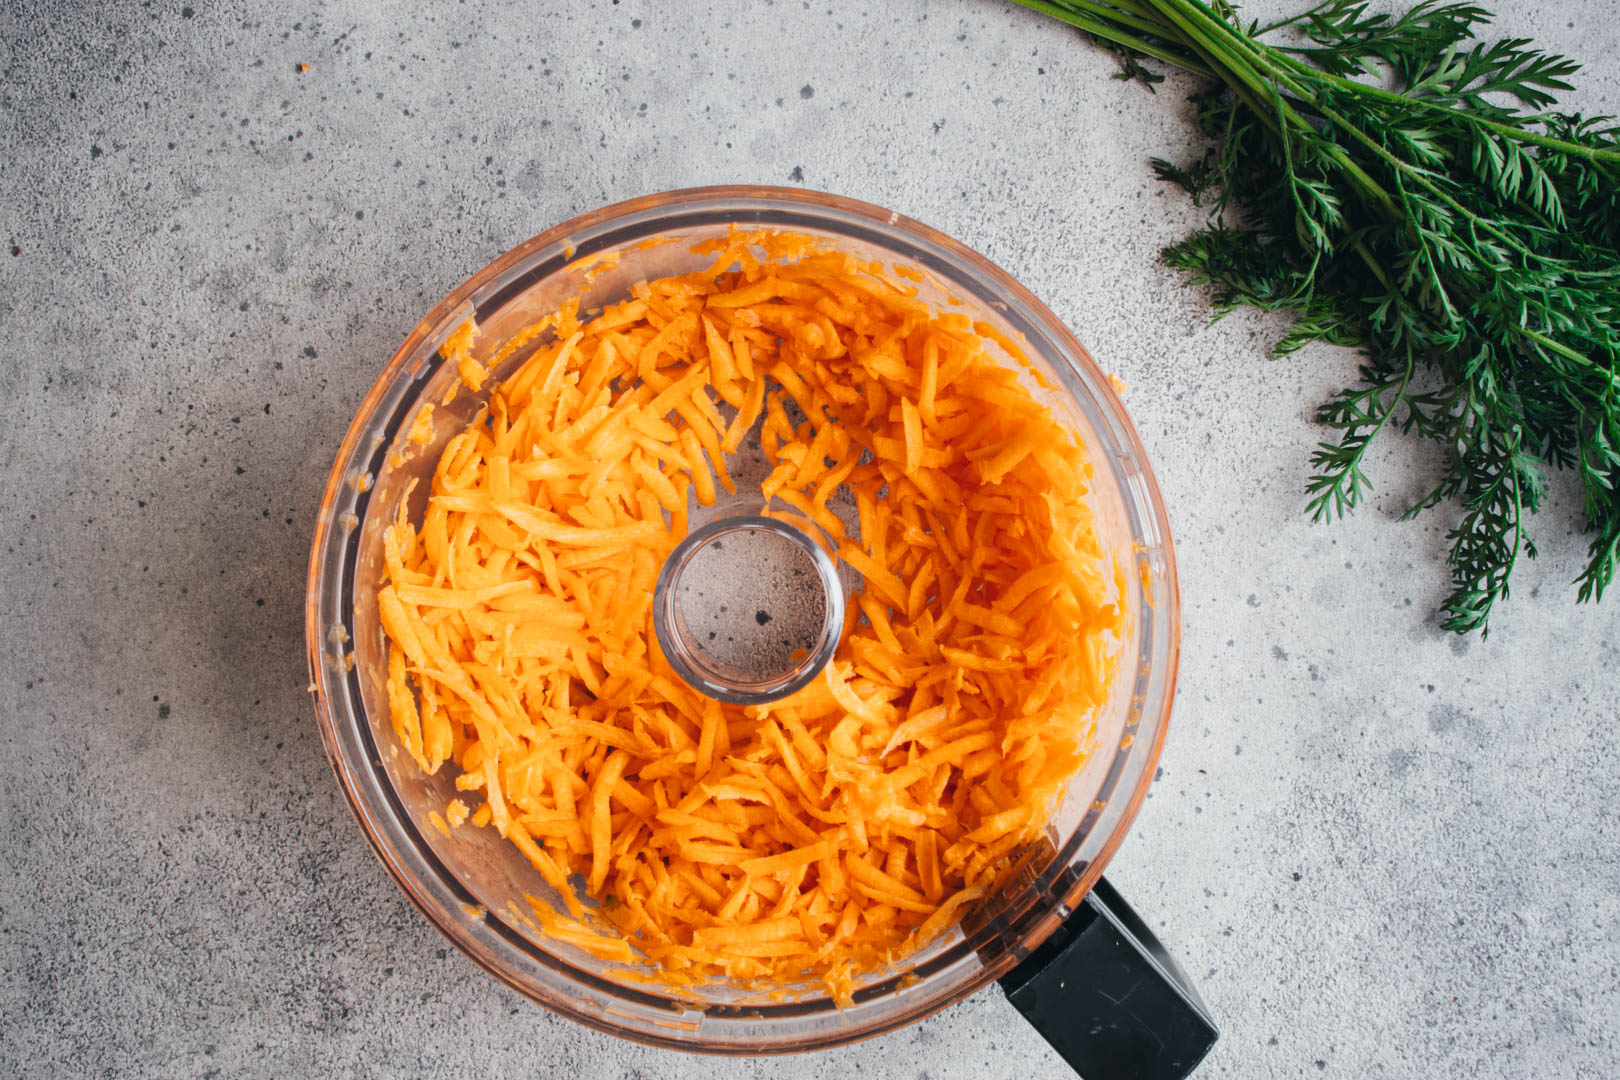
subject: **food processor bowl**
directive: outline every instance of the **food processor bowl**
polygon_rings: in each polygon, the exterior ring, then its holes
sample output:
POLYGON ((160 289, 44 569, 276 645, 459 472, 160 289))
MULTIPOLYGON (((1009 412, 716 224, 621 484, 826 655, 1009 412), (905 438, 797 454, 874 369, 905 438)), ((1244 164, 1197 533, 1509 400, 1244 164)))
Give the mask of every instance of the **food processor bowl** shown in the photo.
MULTIPOLYGON (((323 741, 341 785, 372 847, 411 901, 463 952, 519 993, 592 1028, 645 1043, 689 1051, 763 1055, 828 1047, 900 1028, 1001 979, 1016 1001, 1040 988, 1023 975, 1090 910, 1108 907, 1092 890, 1123 840, 1153 777, 1171 711, 1179 648, 1176 565, 1164 506, 1145 452, 1109 378, 1059 320, 1026 289, 983 257, 936 230, 879 207, 825 194, 767 187, 719 187, 666 192, 598 209, 536 236, 498 258, 439 302, 410 334, 366 395, 341 445, 321 504, 310 562, 306 624, 312 693, 323 741), (384 582, 383 533, 404 498, 417 520, 443 443, 473 420, 489 388, 529 354, 520 349, 477 395, 465 391, 441 404, 458 375, 439 347, 470 316, 481 328, 474 357, 485 360, 499 343, 581 293, 583 309, 624 298, 633 283, 707 265, 691 248, 735 227, 802 233, 865 259, 921 271, 921 298, 940 309, 965 312, 1022 344, 1048 388, 1029 380, 1030 390, 1075 429, 1093 466, 1090 497, 1103 550, 1117 557, 1127 623, 1106 703, 1095 716, 1090 755, 1052 815, 1045 842, 1024 852, 1016 873, 955 930, 859 984, 851 1002, 840 1005, 818 984, 775 991, 723 984, 678 989, 615 975, 615 965, 545 936, 528 915, 527 893, 561 907, 559 898, 515 848, 490 829, 442 830, 429 817, 455 795, 452 767, 429 777, 397 745, 386 706, 387 649, 377 612, 377 591, 384 582), (408 439, 419 404, 435 403, 433 440, 421 447, 408 439)), ((1152 936, 1115 918, 1148 956, 1152 936)), ((1179 976, 1165 959, 1160 974, 1179 976)))

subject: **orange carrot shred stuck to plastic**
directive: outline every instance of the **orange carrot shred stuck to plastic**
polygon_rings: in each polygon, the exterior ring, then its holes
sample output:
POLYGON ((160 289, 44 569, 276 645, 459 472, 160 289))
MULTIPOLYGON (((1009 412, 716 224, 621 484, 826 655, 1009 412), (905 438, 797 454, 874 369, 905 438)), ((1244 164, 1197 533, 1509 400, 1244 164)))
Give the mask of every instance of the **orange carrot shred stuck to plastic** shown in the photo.
MULTIPOLYGON (((816 983, 845 1003, 863 978, 945 933, 1041 835, 1064 786, 1086 759, 1126 618, 1086 499, 1088 468, 1080 442, 1027 388, 1010 361, 1039 386, 1017 345, 991 326, 922 305, 908 267, 886 268, 787 234, 737 231, 699 246, 709 268, 636 285, 627 300, 583 317, 573 302, 475 358, 476 325, 459 326, 442 351, 474 392, 518 345, 535 350, 489 394, 487 411, 444 446, 421 521, 401 517, 385 536, 387 582, 377 601, 390 644, 386 688, 398 745, 426 772, 453 762, 458 794, 434 826, 496 826, 537 871, 534 917, 542 935, 610 962, 650 966, 625 977, 690 986, 717 977, 774 989, 816 983), (674 674, 653 639, 650 590, 659 564, 685 533, 689 499, 706 506, 731 485, 727 461, 762 417, 762 444, 779 502, 832 534, 841 560, 864 578, 834 658, 820 679, 785 700, 747 709, 702 698, 674 674), (859 528, 847 528, 828 503, 842 493, 858 507, 859 528)), ((429 440, 426 409, 405 437, 429 440)))

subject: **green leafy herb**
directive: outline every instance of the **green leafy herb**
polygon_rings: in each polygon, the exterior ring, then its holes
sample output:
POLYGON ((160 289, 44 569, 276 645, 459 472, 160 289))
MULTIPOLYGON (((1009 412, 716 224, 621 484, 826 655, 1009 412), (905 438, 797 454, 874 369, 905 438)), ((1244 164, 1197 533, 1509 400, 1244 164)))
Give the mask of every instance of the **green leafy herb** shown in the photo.
POLYGON ((1518 39, 1478 43, 1474 34, 1492 15, 1474 4, 1426 1, 1399 16, 1370 12, 1367 0, 1330 0, 1270 26, 1243 25, 1221 0, 1017 0, 1078 27, 1122 55, 1132 78, 1148 57, 1209 77, 1213 85, 1192 100, 1215 149, 1190 167, 1154 160, 1155 172, 1211 208, 1211 224, 1165 252, 1166 263, 1213 289, 1218 314, 1245 305, 1294 313, 1295 322, 1275 350, 1280 356, 1315 341, 1356 347, 1364 356, 1360 382, 1320 406, 1316 418, 1335 434, 1312 453, 1307 507, 1317 520, 1336 518, 1357 506, 1372 487, 1363 465, 1369 446, 1388 429, 1434 442, 1447 465, 1443 478, 1407 515, 1446 505, 1460 508, 1449 536, 1452 591, 1443 605, 1449 630, 1487 632, 1493 604, 1507 597, 1516 560, 1537 554, 1526 526, 1544 500, 1548 467, 1578 472, 1591 540, 1576 599, 1596 602, 1613 581, 1620 550, 1620 126, 1552 109, 1578 65, 1518 39))

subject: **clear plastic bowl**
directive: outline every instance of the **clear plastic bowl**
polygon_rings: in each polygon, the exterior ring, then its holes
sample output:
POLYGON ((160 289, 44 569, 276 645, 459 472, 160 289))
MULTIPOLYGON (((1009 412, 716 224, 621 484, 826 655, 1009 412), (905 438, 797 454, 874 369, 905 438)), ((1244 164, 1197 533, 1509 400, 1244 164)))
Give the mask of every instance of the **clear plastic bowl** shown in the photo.
POLYGON ((373 383, 342 443, 320 506, 309 570, 305 629, 315 711, 333 769, 371 845, 408 897, 457 947, 513 989, 555 1011, 604 1032, 675 1049, 730 1054, 782 1053, 834 1046, 904 1026, 973 993, 1029 955, 1081 903, 1122 841, 1154 773, 1171 709, 1179 650, 1177 575, 1166 515, 1145 452, 1107 376, 1056 317, 1026 289, 980 255, 937 231, 879 207, 821 193, 759 186, 678 190, 608 206, 546 231, 498 258, 433 307, 373 383), (382 534, 412 478, 417 512, 444 440, 469 422, 481 401, 465 392, 435 414, 436 441, 406 454, 405 432, 419 402, 440 400, 455 376, 437 349, 453 328, 475 314, 487 349, 591 284, 588 304, 622 298, 635 280, 688 270, 705 262, 688 248, 736 224, 815 235, 862 256, 924 271, 923 300, 987 320, 1026 347, 1056 390, 1042 394, 1078 431, 1094 463, 1092 502, 1104 548, 1118 554, 1130 623, 1090 758, 1069 786, 1040 849, 1026 852, 1019 874, 959 929, 868 980, 843 1009, 816 987, 774 996, 727 985, 679 992, 614 980, 606 963, 546 938, 528 917, 523 893, 558 900, 520 854, 491 829, 459 828, 446 837, 428 819, 453 796, 452 767, 426 777, 395 744, 383 689, 386 655, 375 596, 383 578, 382 534), (619 252, 618 265, 588 280, 593 255, 619 252))

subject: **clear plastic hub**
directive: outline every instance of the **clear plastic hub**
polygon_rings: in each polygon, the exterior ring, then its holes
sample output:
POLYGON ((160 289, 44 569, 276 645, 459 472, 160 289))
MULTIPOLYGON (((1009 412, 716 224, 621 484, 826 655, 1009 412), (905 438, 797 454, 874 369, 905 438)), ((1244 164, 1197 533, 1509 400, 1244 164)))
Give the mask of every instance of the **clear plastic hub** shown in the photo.
POLYGON ((704 694, 731 703, 757 704, 787 696, 811 682, 834 654, 844 617, 844 591, 834 562, 817 542, 795 526, 772 517, 742 515, 717 518, 688 535, 667 558, 654 589, 654 622, 659 643, 667 659, 684 680, 704 694))

